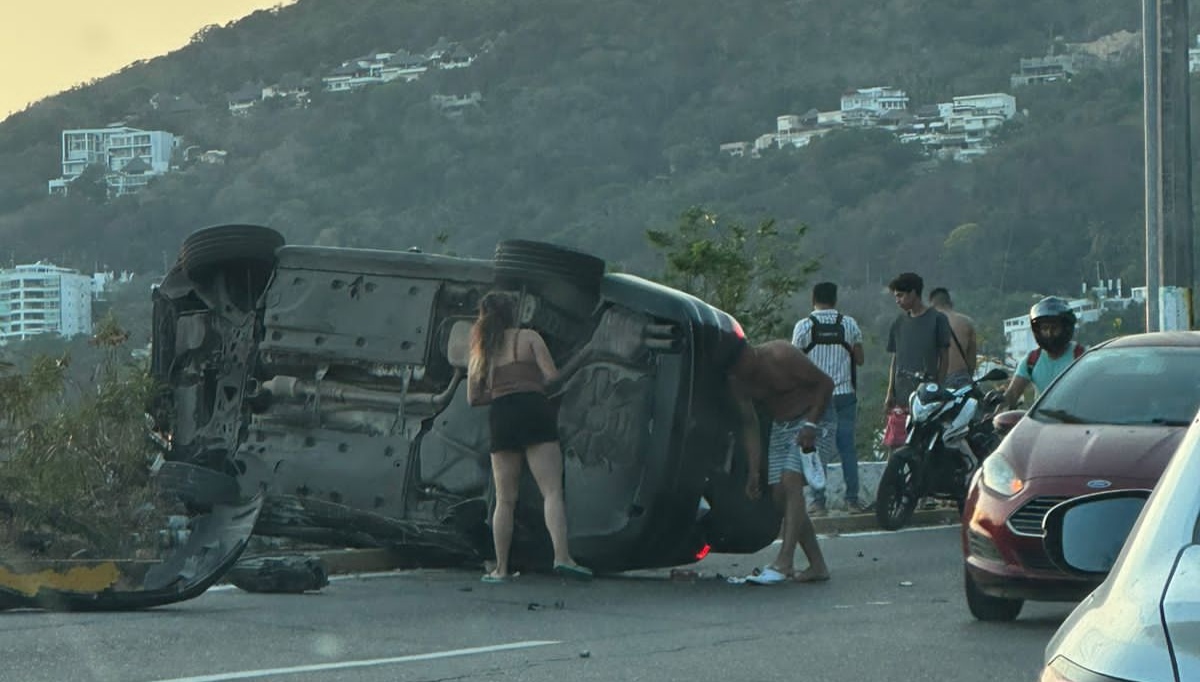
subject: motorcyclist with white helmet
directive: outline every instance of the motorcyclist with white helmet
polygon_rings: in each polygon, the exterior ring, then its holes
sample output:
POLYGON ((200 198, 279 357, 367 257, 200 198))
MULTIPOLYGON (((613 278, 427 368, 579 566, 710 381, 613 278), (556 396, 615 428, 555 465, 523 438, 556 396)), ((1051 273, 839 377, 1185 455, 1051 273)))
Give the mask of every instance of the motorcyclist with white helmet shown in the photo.
POLYGON ((1030 310, 1030 324, 1037 346, 1018 365, 1014 376, 1004 395, 1004 403, 1010 409, 1015 407, 1031 382, 1039 395, 1067 367, 1084 352, 1085 348, 1073 340, 1077 318, 1067 301, 1058 297, 1046 297, 1037 302, 1030 310))

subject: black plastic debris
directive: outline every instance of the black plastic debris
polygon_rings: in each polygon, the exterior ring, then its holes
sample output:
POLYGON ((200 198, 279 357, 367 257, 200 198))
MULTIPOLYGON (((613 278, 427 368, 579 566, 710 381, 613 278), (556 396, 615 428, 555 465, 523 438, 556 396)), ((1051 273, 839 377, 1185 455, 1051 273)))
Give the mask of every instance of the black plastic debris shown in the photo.
POLYGON ((319 590, 329 584, 328 575, 321 558, 314 556, 294 556, 260 557, 244 559, 238 562, 227 576, 230 582, 242 590, 260 593, 301 593, 319 590))

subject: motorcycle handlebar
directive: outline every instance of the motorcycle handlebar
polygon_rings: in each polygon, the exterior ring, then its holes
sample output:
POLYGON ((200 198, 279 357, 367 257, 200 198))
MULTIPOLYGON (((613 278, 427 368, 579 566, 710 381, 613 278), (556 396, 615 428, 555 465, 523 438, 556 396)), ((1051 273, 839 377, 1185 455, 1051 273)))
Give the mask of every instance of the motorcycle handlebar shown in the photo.
MULTIPOLYGON (((901 369, 897 369, 897 376, 908 378, 920 383, 935 382, 935 377, 923 372, 917 372, 901 369)), ((1003 378, 997 377, 990 377, 987 375, 977 378, 972 379, 970 385, 975 386, 988 381, 1000 381, 1008 378, 1007 373, 1003 378)))

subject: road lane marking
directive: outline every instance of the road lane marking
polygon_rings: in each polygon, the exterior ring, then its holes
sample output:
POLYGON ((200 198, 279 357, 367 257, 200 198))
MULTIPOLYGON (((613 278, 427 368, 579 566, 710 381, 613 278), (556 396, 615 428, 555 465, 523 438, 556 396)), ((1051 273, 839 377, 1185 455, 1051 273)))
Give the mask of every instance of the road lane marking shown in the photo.
POLYGON ((306 665, 282 668, 239 671, 198 676, 156 680, 152 682, 223 682, 263 677, 381 666, 467 656, 531 648, 559 644, 561 641, 546 641, 534 640, 487 646, 386 658, 306 665))

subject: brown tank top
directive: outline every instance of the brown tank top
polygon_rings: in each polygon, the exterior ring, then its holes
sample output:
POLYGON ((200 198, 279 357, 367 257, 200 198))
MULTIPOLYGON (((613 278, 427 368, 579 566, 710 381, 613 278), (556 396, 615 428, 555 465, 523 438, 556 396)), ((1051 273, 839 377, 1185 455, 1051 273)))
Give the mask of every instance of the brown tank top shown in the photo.
POLYGON ((500 365, 493 365, 490 375, 490 391, 493 399, 512 394, 530 392, 543 393, 545 389, 544 378, 540 367, 533 361, 522 361, 517 359, 517 349, 520 339, 520 329, 513 336, 513 361, 500 365))

